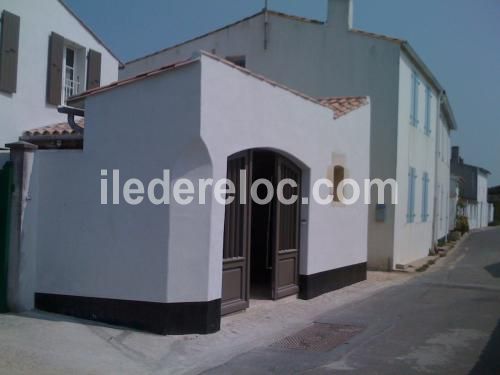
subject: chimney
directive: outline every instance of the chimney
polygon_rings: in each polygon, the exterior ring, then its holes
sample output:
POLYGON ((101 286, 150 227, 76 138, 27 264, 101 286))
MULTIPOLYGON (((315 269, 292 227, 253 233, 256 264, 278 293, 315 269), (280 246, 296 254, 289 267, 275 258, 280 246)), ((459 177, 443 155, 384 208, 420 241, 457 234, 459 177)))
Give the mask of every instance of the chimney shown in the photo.
POLYGON ((327 25, 332 28, 338 31, 346 31, 352 28, 353 20, 353 0, 328 0, 328 8, 327 25))
POLYGON ((452 147, 451 158, 451 162, 458 164, 459 162, 459 148, 458 146, 454 146, 452 147))

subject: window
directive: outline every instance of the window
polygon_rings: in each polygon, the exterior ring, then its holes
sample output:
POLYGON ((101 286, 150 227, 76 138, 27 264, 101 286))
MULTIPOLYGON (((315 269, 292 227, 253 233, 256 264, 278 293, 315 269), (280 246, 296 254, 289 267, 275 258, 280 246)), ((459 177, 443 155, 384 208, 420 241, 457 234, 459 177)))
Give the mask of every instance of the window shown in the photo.
POLYGON ((431 133, 431 110, 432 94, 431 90, 429 86, 427 86, 426 88, 426 92, 425 113, 425 124, 424 131, 426 135, 430 135, 431 133))
POLYGON ((64 85, 64 103, 70 97, 76 94, 80 91, 80 79, 78 74, 77 76, 76 65, 76 51, 69 47, 65 47, 65 57, 64 64, 65 68, 64 85))
POLYGON ((88 50, 83 46, 71 41, 56 33, 52 32, 49 38, 48 60, 47 81, 46 100, 47 104, 57 106, 66 102, 69 97, 81 93, 85 88, 89 89, 100 86, 101 66, 101 53, 92 50, 88 50))
POLYGON ((333 193, 334 197, 333 198, 334 202, 340 202, 338 191, 338 188, 341 182, 344 180, 345 176, 345 171, 344 167, 338 165, 334 167, 333 184, 333 193))
POLYGON ((422 222, 427 222, 428 217, 429 215, 428 210, 429 188, 429 177, 427 172, 426 171, 423 175, 422 180, 423 185, 422 186, 422 222))
POLYGON ((408 200, 407 217, 407 221, 408 223, 412 223, 414 222, 415 214, 415 182, 417 177, 415 168, 411 167, 410 166, 408 177, 409 175, 408 186, 408 200))
POLYGON ((416 72, 412 72, 411 83, 411 102, 410 117, 410 121, 411 125, 417 127, 419 122, 418 116, 419 108, 419 88, 420 82, 418 76, 416 72))
POLYGON ((234 64, 243 68, 246 68, 246 57, 242 55, 243 56, 227 56, 226 59, 227 60, 234 64))

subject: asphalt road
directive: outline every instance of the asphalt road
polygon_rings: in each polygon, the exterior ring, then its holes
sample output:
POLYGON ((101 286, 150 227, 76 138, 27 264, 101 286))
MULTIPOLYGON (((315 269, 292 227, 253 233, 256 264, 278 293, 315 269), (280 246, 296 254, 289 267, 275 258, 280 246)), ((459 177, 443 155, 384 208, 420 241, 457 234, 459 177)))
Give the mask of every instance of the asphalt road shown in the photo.
POLYGON ((205 373, 210 374, 324 374, 328 373, 357 374, 472 374, 477 375, 500 374, 500 229, 489 229, 484 231, 473 233, 444 260, 440 262, 421 275, 405 283, 387 289, 366 299, 323 314, 316 322, 359 327, 363 330, 348 341, 327 352, 315 352, 293 349, 276 348, 266 345, 237 356, 228 362, 205 373))

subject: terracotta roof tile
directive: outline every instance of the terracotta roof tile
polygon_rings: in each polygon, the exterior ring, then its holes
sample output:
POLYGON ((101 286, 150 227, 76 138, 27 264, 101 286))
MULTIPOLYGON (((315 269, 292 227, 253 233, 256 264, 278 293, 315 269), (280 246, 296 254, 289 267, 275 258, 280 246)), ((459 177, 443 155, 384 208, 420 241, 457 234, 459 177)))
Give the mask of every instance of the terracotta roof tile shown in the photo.
MULTIPOLYGON (((77 135, 77 132, 71 128, 67 122, 63 122, 50 125, 29 130, 23 132, 23 137, 49 136, 77 135)), ((84 118, 75 120, 77 125, 83 128, 85 127, 84 118)))
POLYGON ((333 109, 335 114, 335 118, 338 118, 347 114, 352 111, 364 106, 364 105, 368 104, 368 98, 363 96, 353 96, 349 97, 336 97, 320 98, 319 101, 320 103, 333 109))

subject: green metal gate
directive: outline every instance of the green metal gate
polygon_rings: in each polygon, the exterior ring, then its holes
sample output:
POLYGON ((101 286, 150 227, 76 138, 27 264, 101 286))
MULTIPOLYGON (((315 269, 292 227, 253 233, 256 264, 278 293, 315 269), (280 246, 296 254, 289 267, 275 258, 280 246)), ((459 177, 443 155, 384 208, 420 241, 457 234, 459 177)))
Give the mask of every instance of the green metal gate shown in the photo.
POLYGON ((12 162, 7 162, 0 170, 0 313, 7 312, 7 283, 8 261, 8 253, 10 226, 10 207, 12 188, 13 184, 12 177, 12 171, 13 169, 12 162))

